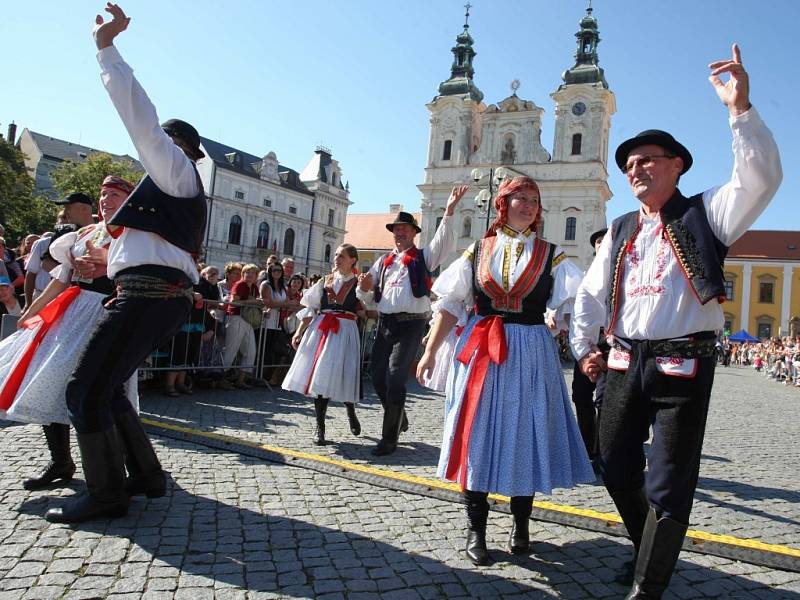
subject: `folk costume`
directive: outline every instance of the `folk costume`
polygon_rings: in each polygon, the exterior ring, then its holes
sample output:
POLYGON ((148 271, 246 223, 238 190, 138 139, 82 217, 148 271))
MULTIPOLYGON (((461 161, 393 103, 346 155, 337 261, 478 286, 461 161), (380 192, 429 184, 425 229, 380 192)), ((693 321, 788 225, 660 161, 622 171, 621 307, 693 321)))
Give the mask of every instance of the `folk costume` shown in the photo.
MULTIPOLYGON (((33 317, 27 320, 22 329, 0 343, 0 417, 14 421, 42 424, 51 459, 43 473, 24 482, 25 489, 39 489, 57 480, 69 481, 76 471, 70 452, 69 418, 65 398, 66 382, 74 370, 96 324, 103 315, 103 299, 114 291, 111 281, 105 275, 91 279, 81 278, 73 266, 73 258, 85 255, 87 241, 91 241, 96 248, 107 248, 112 240, 103 221, 59 237, 48 249, 55 260, 61 263, 53 272, 57 280, 70 286, 33 317)), ((124 384, 125 396, 134 410, 138 412, 138 395, 137 376, 135 372, 124 384)))
POLYGON ((300 315, 304 317, 315 315, 304 335, 282 385, 283 389, 315 398, 316 433, 315 443, 325 442, 325 416, 329 400, 345 403, 351 431, 355 435, 360 435, 360 426, 354 409, 360 397, 360 335, 358 325, 358 313, 364 310, 356 295, 357 279, 353 274, 344 275, 335 272, 318 281, 304 293, 300 303, 306 308, 300 315))
MULTIPOLYGON (((379 258, 369 271, 375 284, 371 293, 359 292, 359 297, 367 304, 374 300, 380 315, 376 339, 372 349, 371 379, 384 410, 381 439, 372 453, 379 456, 392 453, 396 449, 400 432, 409 429, 405 408, 407 378, 423 337, 431 307, 430 298, 431 274, 456 247, 451 218, 445 215, 428 246, 420 248, 414 246, 402 252, 395 250, 379 258)), ((394 222, 385 225, 391 232, 395 224, 408 224, 421 231, 413 215, 401 211, 394 222)))
MULTIPOLYGON (((697 481, 708 406, 714 377, 716 336, 725 323, 721 304, 725 296, 723 264, 728 247, 747 230, 767 206, 782 178, 779 154, 771 134, 753 107, 730 120, 733 136, 734 167, 731 182, 686 199, 677 189, 657 216, 650 218, 640 209, 614 220, 578 292, 572 324, 572 350, 578 360, 589 352, 603 323, 611 346, 602 415, 599 428, 600 466, 605 484, 634 543, 635 583, 628 598, 660 598, 670 579, 688 524, 697 481), (652 426, 653 430, 646 477, 644 445, 652 426)), ((617 164, 624 169, 630 151, 644 144, 658 145, 684 161, 684 173, 691 164, 691 154, 668 133, 650 129, 623 143, 616 152, 617 164)))
MULTIPOLYGON (((445 392, 446 384, 452 362, 453 355, 460 336, 466 324, 468 316, 468 310, 463 310, 458 316, 457 325, 453 327, 437 350, 436 354, 435 365, 430 373, 424 380, 424 385, 430 389, 441 392, 445 392)), ((433 315, 431 319, 431 327, 436 315, 442 306, 441 301, 436 301, 432 306, 433 315)))
POLYGON ((52 522, 75 522, 103 516, 121 516, 127 513, 129 495, 144 493, 152 498, 166 494, 166 477, 139 419, 124 396, 123 384, 152 351, 174 335, 189 316, 193 297, 192 286, 200 280, 195 264, 206 222, 206 203, 203 187, 193 161, 203 157, 198 132, 188 123, 172 119, 160 125, 153 105, 114 45, 98 51, 102 80, 134 144, 147 173, 109 223, 124 228, 111 231, 116 236, 108 252, 108 275, 114 282, 117 292, 97 326, 67 386, 66 395, 70 418, 77 433, 88 492, 62 509, 51 509, 45 517, 52 522), (180 139, 192 153, 192 160, 175 144, 170 136, 180 139), (125 480, 121 440, 127 448, 125 459, 131 477, 125 480))

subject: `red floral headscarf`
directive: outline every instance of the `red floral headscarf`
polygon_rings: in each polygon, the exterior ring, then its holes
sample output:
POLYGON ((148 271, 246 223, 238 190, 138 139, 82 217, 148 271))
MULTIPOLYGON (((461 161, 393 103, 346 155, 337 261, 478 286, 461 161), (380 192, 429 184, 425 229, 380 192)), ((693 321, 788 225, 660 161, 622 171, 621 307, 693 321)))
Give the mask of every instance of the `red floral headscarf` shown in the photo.
MULTIPOLYGON (((513 178, 504 180, 501 184, 499 188, 494 202, 497 215, 495 219, 483 237, 490 237, 496 235, 497 230, 507 224, 507 218, 509 199, 514 193, 526 188, 535 190, 540 196, 540 192, 537 183, 531 178, 527 176, 518 176, 513 178)), ((535 230, 541 223, 542 219, 541 213, 542 211, 541 200, 534 220, 530 227, 535 230)))

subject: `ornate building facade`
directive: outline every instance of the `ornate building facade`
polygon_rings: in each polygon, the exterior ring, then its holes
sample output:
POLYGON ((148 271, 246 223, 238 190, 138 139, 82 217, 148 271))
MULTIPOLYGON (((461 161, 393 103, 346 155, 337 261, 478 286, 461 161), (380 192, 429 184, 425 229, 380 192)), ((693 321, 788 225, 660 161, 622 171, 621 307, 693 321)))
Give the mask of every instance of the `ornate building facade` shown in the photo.
MULTIPOLYGON (((597 46, 600 40, 596 21, 589 7, 578 31, 574 66, 563 73, 562 82, 550 96, 555 103, 555 135, 551 153, 542 143, 541 133, 544 110, 533 101, 518 97, 514 82, 512 95, 495 104, 484 104, 484 95, 475 84, 473 61, 476 54, 467 19, 452 51, 454 55, 450 78, 440 84, 439 93, 427 106, 430 113, 430 132, 424 182, 418 186, 421 193, 422 228, 421 245, 430 240, 443 213, 452 185, 471 182, 483 172, 485 181, 491 176, 494 191, 499 183, 498 173, 505 176, 528 175, 537 181, 541 190, 544 222, 540 235, 559 245, 584 268, 591 262, 592 252, 588 239, 591 233, 606 226, 605 204, 612 196, 606 179, 610 120, 616 109, 615 98, 598 63, 597 46)), ((474 186, 459 206, 456 218, 459 251, 445 262, 445 266, 475 239, 484 234, 488 216, 479 212, 474 201, 478 188, 474 186)))
POLYGON ((347 211, 350 204, 348 186, 344 184, 340 167, 328 148, 318 147, 303 170, 299 172, 279 164, 275 151, 260 158, 207 138, 200 138, 206 157, 196 164, 208 198, 208 223, 205 240, 205 263, 220 267, 229 261, 248 262, 262 265, 270 254, 294 259, 296 273, 320 274, 329 273, 334 252, 344 239, 347 211))

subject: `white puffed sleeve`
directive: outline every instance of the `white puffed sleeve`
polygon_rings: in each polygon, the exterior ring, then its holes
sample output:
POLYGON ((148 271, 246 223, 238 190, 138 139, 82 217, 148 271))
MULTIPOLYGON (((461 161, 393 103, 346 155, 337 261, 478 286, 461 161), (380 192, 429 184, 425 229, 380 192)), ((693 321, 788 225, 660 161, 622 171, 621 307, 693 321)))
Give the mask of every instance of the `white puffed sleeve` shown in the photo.
MULTIPOLYGON (((303 311, 305 317, 311 316, 320 310, 321 306, 322 295, 324 291, 324 279, 319 279, 312 287, 305 290, 299 304, 314 312, 303 311)), ((298 317, 300 316, 298 312, 298 317)))
POLYGON ((583 272, 564 254, 562 249, 557 246, 554 254, 552 274, 554 280, 550 298, 547 304, 548 309, 556 310, 556 322, 559 327, 566 323, 565 316, 573 312, 574 300, 579 286, 583 278, 583 272))
POLYGON ((73 257, 71 251, 72 247, 76 243, 78 236, 78 232, 69 232, 59 237, 50 244, 49 249, 50 254, 57 262, 71 266, 73 257))
POLYGON ((437 278, 432 287, 432 291, 439 299, 439 310, 444 310, 458 318, 468 310, 474 303, 473 286, 472 281, 473 277, 472 256, 474 248, 473 244, 437 278))

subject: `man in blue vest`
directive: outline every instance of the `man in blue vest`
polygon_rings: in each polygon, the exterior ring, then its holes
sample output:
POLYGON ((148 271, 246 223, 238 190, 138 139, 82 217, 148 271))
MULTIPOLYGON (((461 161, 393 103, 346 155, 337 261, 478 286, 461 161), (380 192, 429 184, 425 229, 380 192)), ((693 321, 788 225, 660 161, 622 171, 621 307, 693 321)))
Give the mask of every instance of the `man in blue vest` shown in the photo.
POLYGON ((607 366, 595 342, 603 324, 611 345, 602 415, 599 426, 600 468, 606 486, 634 543, 634 561, 618 580, 633 580, 627 599, 659 598, 667 587, 685 535, 698 477, 702 444, 715 367, 715 341, 725 321, 720 303, 724 300, 723 262, 729 246, 750 227, 768 204, 783 179, 778 151, 772 136, 749 101, 749 82, 737 45, 733 46, 731 59, 711 63, 710 81, 728 111, 733 136, 734 168, 731 182, 687 198, 676 188, 680 177, 691 168, 691 153, 669 133, 658 130, 646 130, 619 145, 614 157, 640 204, 640 209, 615 219, 579 289, 572 321, 572 349, 584 373, 594 381, 607 366), (644 447, 652 423, 653 432, 646 477, 644 447), (726 72, 730 76, 726 84, 719 77, 726 72))
POLYGON ((371 355, 371 378, 384 410, 381 439, 371 454, 378 456, 390 454, 396 450, 400 432, 408 430, 408 421, 405 413, 406 383, 413 362, 421 343, 430 313, 430 300, 431 274, 456 248, 452 216, 456 206, 469 188, 465 185, 454 187, 447 202, 444 217, 428 247, 416 248, 413 238, 422 231, 411 213, 399 212, 393 222, 385 225, 393 235, 395 249, 377 260, 368 273, 361 275, 359 281, 359 295, 365 302, 374 301, 380 314, 377 336, 371 355), (366 296, 371 290, 372 298, 366 296))
POLYGON ((125 397, 123 385, 153 349, 172 337, 189 315, 193 299, 192 285, 200 279, 195 263, 206 223, 206 198, 194 162, 203 157, 198 133, 190 124, 173 118, 160 126, 155 108, 113 44, 114 38, 127 28, 130 20, 118 5, 109 3, 106 8, 113 18, 107 23, 98 14, 94 34, 103 83, 148 172, 108 225, 114 239, 106 255, 97 247, 81 260, 107 266, 107 274, 115 283, 116 297, 106 305, 108 311, 98 323, 67 386, 66 397, 70 418, 75 428, 88 491, 64 507, 50 510, 45 517, 52 522, 79 522, 100 517, 117 517, 126 515, 130 495, 164 496, 167 479, 138 417, 125 397))

